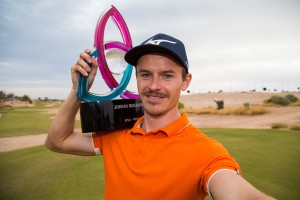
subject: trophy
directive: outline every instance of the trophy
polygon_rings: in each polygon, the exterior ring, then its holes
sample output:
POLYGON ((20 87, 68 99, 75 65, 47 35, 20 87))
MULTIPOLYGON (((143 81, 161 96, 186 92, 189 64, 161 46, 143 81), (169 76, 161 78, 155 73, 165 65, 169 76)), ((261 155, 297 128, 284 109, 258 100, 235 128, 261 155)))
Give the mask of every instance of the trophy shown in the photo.
POLYGON ((126 89, 130 81, 133 69, 133 66, 125 62, 124 57, 125 53, 132 48, 132 42, 128 28, 123 18, 117 9, 113 5, 105 11, 99 19, 96 26, 94 41, 94 49, 90 55, 96 57, 99 65, 99 70, 105 83, 109 87, 110 92, 103 94, 95 94, 88 91, 88 77, 79 74, 78 81, 77 94, 78 98, 82 100, 80 107, 80 112, 82 131, 83 133, 90 132, 99 132, 122 129, 132 127, 136 120, 143 115, 143 108, 142 103, 139 98, 139 95, 126 89), (120 32, 122 37, 123 43, 116 41, 104 42, 104 32, 107 22, 110 18, 114 21, 120 32), (111 57, 112 62, 109 65, 119 65, 116 70, 112 70, 115 66, 109 66, 106 57, 111 57), (121 80, 117 81, 114 75, 123 75, 121 80), (114 62, 114 60, 121 60, 124 62, 114 62))

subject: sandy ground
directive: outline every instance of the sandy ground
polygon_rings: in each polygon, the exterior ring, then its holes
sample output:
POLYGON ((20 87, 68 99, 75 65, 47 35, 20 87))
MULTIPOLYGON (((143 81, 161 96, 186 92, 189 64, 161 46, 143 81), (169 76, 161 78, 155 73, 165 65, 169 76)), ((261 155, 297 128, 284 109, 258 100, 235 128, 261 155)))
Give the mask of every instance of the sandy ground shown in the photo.
POLYGON ((280 107, 276 108, 274 107, 266 109, 270 112, 264 115, 250 116, 231 116, 209 115, 189 115, 189 119, 191 123, 198 127, 212 127, 235 128, 258 128, 260 129, 265 128, 269 129, 275 123, 280 123, 288 125, 292 125, 300 122, 300 107, 299 106, 295 107, 280 107))
MULTIPOLYGON (((47 136, 47 134, 41 134, 37 135, 32 135, 22 136, 10 137, 0 138, 0 152, 7 152, 9 151, 21 149, 31 147, 42 145, 43 145, 47 136)), ((75 131, 79 131, 81 130, 77 130, 75 131)))
POLYGON ((224 92, 222 93, 205 93, 186 95, 182 95, 180 99, 181 102, 183 102, 186 108, 192 107, 195 108, 210 107, 208 106, 216 107, 216 102, 215 104, 214 100, 223 100, 224 102, 224 107, 239 106, 243 105, 244 103, 257 104, 263 104, 264 100, 270 99, 273 96, 285 96, 288 94, 292 94, 299 98, 300 100, 300 92, 285 93, 263 92, 224 92))
POLYGON ((0 138, 0 152, 5 152, 30 147, 41 145, 43 144, 45 140, 47 135, 45 134, 39 134, 41 135, 36 135, 20 136, 12 137, 0 138))
MULTIPOLYGON (((275 123, 281 123, 289 125, 291 124, 300 123, 300 106, 288 106, 284 107, 267 107, 268 114, 253 116, 232 116, 210 115, 189 115, 190 122, 199 127, 213 127, 236 128, 269 128, 275 123)), ((300 99, 300 93, 283 93, 261 92, 250 92, 246 93, 205 93, 201 94, 189 95, 182 96, 180 100, 186 108, 195 108, 216 107, 214 100, 224 100, 224 107, 241 106, 245 103, 256 104, 263 104, 264 101, 276 95, 280 96, 284 96, 288 94, 292 94, 296 96, 300 99)))
MULTIPOLYGON (((190 122, 198 127, 213 127, 236 128, 270 128, 273 123, 280 123, 289 124, 300 123, 300 106, 289 106, 285 107, 267 107, 268 113, 263 115, 255 116, 231 116, 209 115, 189 115, 190 122)), ((264 100, 268 99, 274 95, 284 96, 288 93, 276 93, 266 92, 262 93, 256 92, 251 92, 247 93, 211 93, 187 95, 181 97, 180 102, 184 103, 186 108, 192 107, 197 108, 210 107, 208 106, 216 107, 214 100, 223 100, 225 108, 233 106, 242 105, 245 103, 256 104, 262 104, 264 100)), ((34 135, 4 138, 0 138, 0 152, 4 152, 19 149, 41 145, 43 145, 46 138, 46 134, 41 134, 39 135, 34 135)), ((48 113, 56 113, 58 109, 49 109, 48 113)), ((300 99, 300 93, 291 93, 294 95, 300 99)), ((78 120, 81 118, 77 114, 76 119, 78 120)))

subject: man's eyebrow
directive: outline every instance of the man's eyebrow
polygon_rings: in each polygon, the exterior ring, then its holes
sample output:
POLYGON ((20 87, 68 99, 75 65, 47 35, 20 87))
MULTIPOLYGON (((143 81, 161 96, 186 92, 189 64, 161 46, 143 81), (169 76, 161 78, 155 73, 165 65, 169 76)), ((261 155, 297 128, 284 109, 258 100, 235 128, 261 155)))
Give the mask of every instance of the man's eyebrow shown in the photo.
POLYGON ((163 73, 175 73, 175 71, 173 70, 167 70, 165 71, 161 72, 163 73))
MULTIPOLYGON (((136 72, 138 73, 146 73, 144 72, 148 73, 151 73, 149 70, 145 69, 141 69, 136 72)), ((170 73, 177 73, 173 70, 167 70, 160 72, 161 74, 170 73)))
POLYGON ((141 73, 145 72, 150 73, 150 71, 145 69, 141 69, 137 71, 137 73, 141 73))

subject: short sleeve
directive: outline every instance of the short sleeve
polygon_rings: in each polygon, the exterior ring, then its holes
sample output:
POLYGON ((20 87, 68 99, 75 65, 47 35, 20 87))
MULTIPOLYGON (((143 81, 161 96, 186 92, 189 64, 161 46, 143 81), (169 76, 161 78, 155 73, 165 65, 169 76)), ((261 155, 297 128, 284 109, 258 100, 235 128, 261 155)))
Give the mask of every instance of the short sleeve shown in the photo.
POLYGON ((103 145, 102 142, 102 138, 100 134, 101 133, 93 132, 92 135, 93 144, 94 150, 96 155, 102 155, 102 149, 103 145))
POLYGON ((211 176, 216 172, 223 169, 235 171, 239 173, 240 171, 240 167, 238 163, 236 161, 227 151, 221 144, 217 142, 213 144, 208 146, 209 148, 208 152, 206 156, 206 166, 203 172, 200 184, 199 186, 201 190, 208 194, 207 187, 207 185, 209 181, 211 176))

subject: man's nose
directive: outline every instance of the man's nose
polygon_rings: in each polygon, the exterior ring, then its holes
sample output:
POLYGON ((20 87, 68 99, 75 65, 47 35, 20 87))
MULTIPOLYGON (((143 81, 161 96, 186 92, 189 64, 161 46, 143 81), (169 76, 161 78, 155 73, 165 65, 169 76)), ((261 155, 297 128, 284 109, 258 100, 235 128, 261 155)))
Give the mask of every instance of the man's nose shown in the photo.
POLYGON ((149 84, 149 88, 152 90, 157 90, 161 89, 161 81, 159 77, 155 77, 155 75, 151 80, 149 84))

